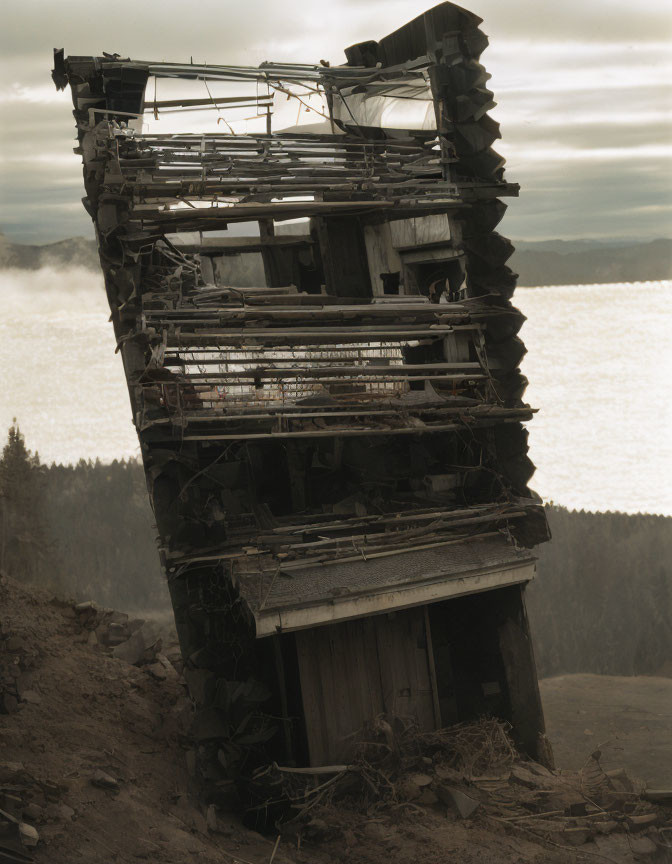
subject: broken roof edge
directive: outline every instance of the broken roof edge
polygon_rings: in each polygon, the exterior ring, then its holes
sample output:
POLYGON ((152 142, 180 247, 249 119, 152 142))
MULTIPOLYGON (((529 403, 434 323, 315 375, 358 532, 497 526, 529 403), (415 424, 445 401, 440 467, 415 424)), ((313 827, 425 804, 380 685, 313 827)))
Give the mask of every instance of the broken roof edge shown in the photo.
POLYGON ((168 79, 226 81, 230 83, 240 83, 254 81, 259 83, 310 82, 337 87, 343 85, 364 85, 386 80, 391 76, 422 79, 425 71, 431 63, 429 58, 423 55, 399 64, 387 66, 367 66, 284 63, 265 61, 255 66, 246 66, 206 63, 184 63, 136 59, 117 55, 65 55, 64 49, 53 48, 54 65, 52 79, 57 89, 62 90, 70 83, 80 83, 93 73, 98 73, 118 77, 124 72, 147 78, 151 76, 161 79, 168 79))
MULTIPOLYGON (((314 593, 315 567, 293 575, 292 582, 299 599, 275 596, 271 588, 264 602, 258 607, 256 587, 248 592, 243 580, 239 586, 241 594, 255 621, 256 638, 380 614, 391 612, 531 581, 535 578, 537 558, 527 550, 517 550, 510 547, 495 563, 473 561, 456 567, 449 559, 432 570, 426 570, 422 553, 410 552, 395 556, 411 576, 400 580, 388 579, 385 584, 367 585, 360 575, 360 571, 386 565, 382 562, 365 561, 349 566, 353 582, 352 586, 342 585, 314 593)), ((437 550, 434 554, 438 556, 443 554, 437 550)))
POLYGON ((489 42, 479 28, 484 19, 466 9, 450 2, 441 2, 378 40, 365 40, 345 48, 346 63, 333 65, 326 61, 306 64, 265 61, 254 67, 200 63, 173 63, 162 61, 134 60, 116 53, 103 52, 103 56, 74 56, 66 58, 64 49, 54 48, 54 68, 51 76, 57 89, 64 89, 69 82, 71 64, 92 64, 97 67, 136 69, 140 74, 180 78, 224 78, 231 81, 239 81, 253 78, 260 81, 280 79, 344 82, 348 80, 362 84, 385 78, 390 73, 412 75, 416 69, 431 65, 432 59, 444 55, 451 41, 459 35, 463 49, 476 61, 489 42))
POLYGON ((397 611, 459 597, 532 581, 535 577, 536 568, 534 556, 530 558, 527 564, 468 574, 458 577, 449 577, 421 585, 410 585, 369 595, 339 597, 308 606, 254 612, 256 638, 262 638, 282 632, 290 632, 369 616, 397 611))

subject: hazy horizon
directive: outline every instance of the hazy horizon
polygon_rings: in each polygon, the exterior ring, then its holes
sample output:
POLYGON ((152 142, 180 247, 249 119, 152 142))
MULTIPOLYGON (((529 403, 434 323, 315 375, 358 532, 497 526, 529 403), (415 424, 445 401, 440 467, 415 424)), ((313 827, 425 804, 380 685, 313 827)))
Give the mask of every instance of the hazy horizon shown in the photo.
MULTIPOLYGON (((624 235, 620 236, 615 235, 607 237, 592 236, 584 235, 580 237, 566 238, 555 236, 529 238, 520 236, 509 238, 512 243, 538 244, 558 242, 609 245, 617 243, 648 243, 672 238, 672 226, 668 235, 661 233, 657 234, 653 233, 647 236, 624 235)), ((61 236, 48 240, 37 239, 33 241, 16 240, 3 230, 0 225, 0 236, 4 236, 9 241, 18 245, 37 246, 45 246, 75 240, 82 240, 95 242, 95 235, 92 222, 89 234, 84 233, 66 236, 61 236)), ((234 230, 230 233, 234 235, 236 226, 246 223, 234 223, 228 227, 234 230)))
MULTIPOLYGON (((664 393, 669 375, 661 356, 672 322, 672 280, 641 283, 542 288, 522 288, 515 293, 515 303, 528 318, 520 334, 528 350, 521 367, 530 384, 524 398, 540 410, 530 424, 530 457, 538 469, 530 485, 546 500, 575 509, 672 514, 672 488, 660 481, 672 463, 671 404, 663 399, 651 412, 652 394, 664 393), (610 339, 628 330, 628 352, 607 350, 610 339), (633 318, 633 291, 646 290, 646 301, 633 318), (547 322, 555 315, 559 325, 549 329, 547 322), (650 419, 644 426, 640 418, 646 414, 650 419)), ((101 274, 82 268, 42 268, 38 270, 0 270, 0 288, 5 312, 0 321, 0 342, 16 363, 0 365, 0 433, 3 437, 16 416, 30 450, 37 450, 44 462, 76 463, 81 458, 107 462, 140 454, 121 360, 115 353, 115 342, 101 274)))

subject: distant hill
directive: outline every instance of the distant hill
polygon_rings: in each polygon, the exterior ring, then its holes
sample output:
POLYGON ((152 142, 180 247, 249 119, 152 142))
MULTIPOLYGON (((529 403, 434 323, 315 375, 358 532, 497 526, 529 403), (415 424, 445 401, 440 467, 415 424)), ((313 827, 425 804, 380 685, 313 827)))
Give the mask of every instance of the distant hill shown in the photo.
MULTIPOLYGON (((672 239, 657 239, 648 242, 606 241, 583 240, 579 241, 514 241, 516 250, 508 263, 519 275, 518 285, 523 286, 538 286, 642 281, 672 279, 672 239)), ((98 271, 99 264, 95 241, 77 237, 45 245, 30 245, 14 243, 0 233, 0 270, 8 268, 35 269, 45 266, 63 267, 78 266, 98 271)))
POLYGON ((601 243, 594 241, 550 241, 536 242, 514 241, 516 249, 508 263, 519 276, 518 285, 523 286, 533 286, 602 283, 608 283, 672 279, 672 239, 658 239, 649 242, 629 243, 601 243))
POLYGON ((95 241, 79 237, 71 238, 54 243, 42 245, 32 245, 15 243, 11 241, 4 235, 0 233, 0 269, 14 268, 30 270, 34 270, 47 266, 55 267, 60 269, 72 266, 84 267, 93 270, 100 269, 99 260, 95 241))

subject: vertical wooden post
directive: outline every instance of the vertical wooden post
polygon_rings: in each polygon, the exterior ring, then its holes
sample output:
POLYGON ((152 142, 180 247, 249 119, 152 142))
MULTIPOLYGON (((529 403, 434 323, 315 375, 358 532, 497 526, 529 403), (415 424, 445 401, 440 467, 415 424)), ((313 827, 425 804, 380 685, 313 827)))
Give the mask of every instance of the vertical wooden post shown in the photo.
POLYGON ((545 726, 542 706, 537 677, 533 648, 524 599, 524 587, 516 586, 509 589, 508 598, 505 602, 505 617, 499 628, 499 642, 508 687, 511 710, 511 717, 514 737, 519 745, 530 757, 546 764, 550 761, 547 747, 545 743, 545 726))
MULTIPOLYGON (((268 286, 277 286, 277 276, 276 269, 274 265, 273 250, 268 246, 264 245, 262 248, 262 257, 266 282, 268 286)), ((260 236, 262 242, 270 239, 275 236, 275 232, 274 223, 272 219, 259 220, 260 236)))

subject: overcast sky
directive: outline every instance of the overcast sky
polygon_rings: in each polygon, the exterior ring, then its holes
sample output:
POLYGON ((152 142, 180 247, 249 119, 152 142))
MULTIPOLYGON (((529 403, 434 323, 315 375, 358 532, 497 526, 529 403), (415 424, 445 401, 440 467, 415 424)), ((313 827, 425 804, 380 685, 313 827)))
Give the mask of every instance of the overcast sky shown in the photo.
MULTIPOLYGON (((502 232, 518 239, 672 236, 672 13, 666 0, 565 0, 562 4, 538 0, 475 0, 469 8, 482 17, 491 44, 482 57, 499 105, 492 114, 502 125, 503 139, 497 148, 507 159, 507 178, 522 185, 521 199, 511 203, 502 232)), ((5 6, 0 43, 2 53, 0 147, 1 231, 19 242, 49 242, 73 235, 92 236, 91 224, 80 203, 83 191, 79 158, 72 153, 74 129, 69 92, 57 93, 50 80, 53 47, 63 47, 70 56, 116 52, 136 59, 196 61, 253 65, 265 60, 343 63, 343 48, 351 43, 383 36, 432 5, 421 0, 286 0, 282 3, 265 0, 193 0, 189 3, 172 0, 21 0, 5 6)))

